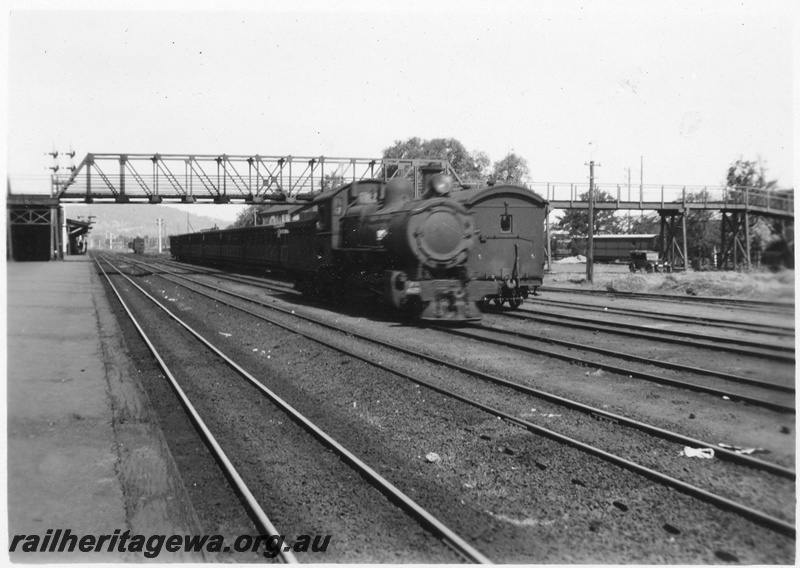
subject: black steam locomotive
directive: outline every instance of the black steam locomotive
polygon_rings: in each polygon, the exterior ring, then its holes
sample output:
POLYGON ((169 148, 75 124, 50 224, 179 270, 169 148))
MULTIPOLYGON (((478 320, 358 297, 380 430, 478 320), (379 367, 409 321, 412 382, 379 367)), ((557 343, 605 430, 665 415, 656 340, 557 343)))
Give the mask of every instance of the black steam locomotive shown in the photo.
POLYGON ((475 320, 481 318, 474 298, 470 295, 467 263, 475 232, 472 215, 464 205, 451 197, 452 183, 449 177, 439 173, 426 176, 424 196, 415 199, 412 184, 403 179, 357 181, 323 192, 312 199, 299 214, 299 220, 289 222, 280 227, 264 226, 178 235, 170 238, 171 255, 179 260, 207 264, 227 264, 241 267, 279 269, 286 271, 305 295, 348 298, 370 291, 380 294, 393 306, 426 320, 475 320))

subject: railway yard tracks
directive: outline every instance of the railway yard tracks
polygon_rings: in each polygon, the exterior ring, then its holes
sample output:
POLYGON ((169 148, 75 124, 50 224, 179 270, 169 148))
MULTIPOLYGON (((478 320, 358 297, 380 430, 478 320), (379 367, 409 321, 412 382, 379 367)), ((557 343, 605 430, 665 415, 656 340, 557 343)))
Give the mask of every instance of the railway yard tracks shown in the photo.
POLYGON ((663 294, 628 292, 617 292, 544 286, 539 289, 545 292, 574 294, 598 297, 619 297, 643 299, 649 301, 655 301, 670 302, 682 304, 709 304, 724 307, 733 307, 744 310, 771 313, 784 314, 788 311, 794 312, 794 304, 786 302, 770 302, 768 301, 727 298, 700 297, 691 295, 685 296, 679 296, 672 294, 663 294))
MULTIPOLYGON (((123 273, 119 272, 110 260, 102 259, 98 264, 131 320, 147 344, 200 433, 203 439, 247 506, 248 512, 257 519, 256 526, 260 534, 270 537, 287 534, 277 530, 259 504, 259 500, 253 494, 207 426, 163 358, 117 290, 101 263, 106 264, 120 274, 148 300, 215 355, 229 368, 244 379, 290 420, 299 425, 327 450, 332 452, 395 505, 411 517, 465 560, 478 563, 489 563, 484 556, 432 515, 308 419, 219 349, 199 332, 186 323, 157 299, 123 273)), ((278 552, 282 560, 289 563, 297 563, 296 559, 288 545, 278 552)), ((390 524, 399 533, 403 528, 393 511, 389 511, 390 524)), ((243 397, 237 407, 253 406, 252 400, 243 397)), ((319 473, 324 468, 324 464, 317 463, 310 474, 319 473)), ((406 538, 410 541, 414 540, 413 529, 406 528, 409 532, 406 538)), ((316 454, 312 449, 308 457, 313 461, 316 454)), ((376 514, 362 502, 359 506, 376 514)), ((374 544, 386 550, 386 543, 374 544)), ((216 376, 221 377, 225 371, 217 370, 216 376)), ((298 477, 309 473, 296 471, 298 477)), ((363 490, 359 495, 355 489, 354 493, 364 499, 363 490)), ((368 522, 360 527, 365 533, 368 522)), ((301 535, 302 529, 294 532, 301 535)), ((174 346, 170 351, 176 353, 174 346)))
POLYGON ((749 322, 727 321, 706 317, 701 317, 684 314, 669 314, 655 313, 652 307, 648 309, 640 309, 620 308, 612 306, 572 301, 567 301, 548 298, 534 297, 529 298, 528 304, 536 304, 551 307, 579 308, 582 313, 593 312, 601 312, 605 315, 618 314, 643 317, 648 319, 685 324, 689 324, 726 329, 734 329, 759 333, 767 333, 781 337, 795 337, 794 327, 790 325, 772 325, 749 322))
POLYGON ((567 314, 535 313, 526 311, 520 312, 505 312, 506 317, 521 318, 533 318, 536 322, 568 326, 573 329, 584 329, 609 333, 690 347, 700 347, 774 360, 794 362, 794 345, 788 341, 769 343, 734 337, 712 336, 706 333, 690 332, 672 329, 658 329, 653 327, 624 322, 600 321, 596 318, 592 318, 567 314))
MULTIPOLYGON (((250 391, 226 402, 229 415, 216 408, 212 401, 233 396, 233 379, 225 378, 225 386, 199 386, 223 376, 223 371, 211 370, 209 356, 173 356, 188 391, 193 390, 227 438, 257 438, 253 420, 267 420, 264 403, 253 411, 253 399, 287 400, 351 447, 353 454, 337 456, 342 462, 372 461, 371 471, 381 471, 397 490, 411 495, 456 532, 449 534, 405 504, 417 529, 379 505, 400 500, 394 493, 368 509, 367 520, 351 523, 382 535, 381 526, 398 526, 387 552, 405 560, 422 550, 422 561, 451 561, 459 556, 472 561, 601 562, 701 562, 705 561, 782 562, 794 555, 794 455, 789 443, 776 443, 768 460, 750 455, 766 448, 736 448, 752 441, 753 432, 727 434, 707 421, 722 416, 729 425, 745 414, 771 432, 770 440, 794 438, 780 432, 792 424, 794 384, 779 373, 777 380, 747 376, 765 362, 740 352, 744 374, 628 355, 621 357, 638 368, 608 364, 613 350, 582 343, 600 359, 566 362, 565 352, 578 349, 580 344, 530 331, 531 321, 514 321, 515 329, 506 329, 507 313, 487 315, 485 326, 409 328, 390 322, 338 313, 299 300, 284 285, 172 263, 139 262, 126 257, 114 261, 108 282, 118 279, 143 312, 145 288, 161 308, 148 307, 146 319, 167 346, 186 334, 154 314, 168 309, 214 338, 206 341, 237 355, 224 366, 248 377, 250 391), (686 416, 688 424, 661 412, 648 421, 648 411, 658 400, 686 416), (680 455, 688 449, 714 452, 716 459, 706 460, 680 455), (628 396, 637 401, 628 409, 616 399, 628 396), (420 545, 416 543, 420 525, 428 529, 420 545), (613 546, 602 536, 612 530, 616 536, 613 546), (451 545, 438 552, 434 544, 441 540, 451 545), (569 375, 580 375, 580 381, 558 380, 569 375), (531 347, 536 342, 548 342, 545 350, 531 347), (655 366, 674 376, 656 376, 655 366)), ((290 449, 279 450, 281 460, 243 458, 241 479, 270 479, 270 487, 282 487, 278 478, 307 479, 314 467, 290 449)), ((377 541, 356 531, 340 537, 349 543, 344 559, 374 559, 377 552, 362 547, 377 541)), ((331 519, 306 512, 307 519, 287 521, 292 531, 304 521, 320 527, 331 519)), ((277 519, 291 519, 291 496, 276 500, 277 519)), ((249 442, 274 453, 271 443, 286 432, 249 442)), ((274 503, 275 491, 271 492, 255 502, 274 503)), ((770 364, 787 368, 791 361, 775 358, 770 364)), ((329 476, 337 464, 318 464, 329 476)), ((263 522, 255 521, 258 532, 270 533, 263 522)), ((361 487, 358 502, 367 502, 361 487)))

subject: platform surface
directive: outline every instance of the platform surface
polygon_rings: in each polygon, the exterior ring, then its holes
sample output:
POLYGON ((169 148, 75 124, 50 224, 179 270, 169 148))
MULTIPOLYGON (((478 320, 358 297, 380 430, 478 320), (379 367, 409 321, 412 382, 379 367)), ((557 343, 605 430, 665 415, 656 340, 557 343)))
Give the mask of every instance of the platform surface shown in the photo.
MULTIPOLYGON (((11 262, 7 264, 7 422, 8 526, 9 544, 14 534, 45 536, 48 529, 67 529, 79 536, 112 534, 115 528, 135 534, 197 534, 196 516, 186 496, 158 427, 150 417, 147 401, 142 395, 100 279, 90 258, 78 255, 61 262, 11 262)), ((142 561, 141 554, 114 552, 13 553, 10 558, 16 562, 142 561)), ((165 553, 158 560, 195 560, 199 558, 176 558, 165 553)))

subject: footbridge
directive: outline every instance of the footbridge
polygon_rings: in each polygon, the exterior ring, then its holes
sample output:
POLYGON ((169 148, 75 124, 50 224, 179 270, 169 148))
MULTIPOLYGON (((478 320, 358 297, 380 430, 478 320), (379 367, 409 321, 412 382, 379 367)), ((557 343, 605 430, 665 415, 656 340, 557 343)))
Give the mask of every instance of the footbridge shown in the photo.
MULTIPOLYGON (((604 192, 611 200, 593 202, 594 210, 655 211, 660 215, 662 252, 673 266, 686 267, 687 260, 686 216, 693 211, 704 210, 718 212, 721 216, 721 249, 718 261, 720 267, 750 266, 750 237, 751 217, 770 218, 793 251, 794 189, 762 188, 735 186, 704 186, 595 184, 595 190, 604 192)), ((588 209, 590 202, 580 197, 588 194, 589 184, 543 182, 532 184, 532 188, 547 198, 551 210, 566 209, 588 209)))
POLYGON ((400 177, 412 180, 419 194, 421 181, 420 168, 433 165, 457 177, 448 161, 435 159, 389 159, 277 156, 158 154, 99 154, 89 153, 69 175, 53 175, 51 196, 65 202, 154 203, 171 202, 258 203, 303 201, 324 190, 346 182, 367 179, 388 179, 400 177))

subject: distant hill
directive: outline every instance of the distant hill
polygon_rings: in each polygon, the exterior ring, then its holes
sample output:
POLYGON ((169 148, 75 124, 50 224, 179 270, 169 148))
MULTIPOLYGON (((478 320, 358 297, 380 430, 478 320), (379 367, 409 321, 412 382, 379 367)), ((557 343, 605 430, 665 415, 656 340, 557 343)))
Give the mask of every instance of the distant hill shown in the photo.
POLYGON ((224 228, 230 225, 231 221, 188 213, 178 209, 161 205, 139 204, 111 205, 74 205, 64 204, 65 218, 78 220, 80 216, 85 220, 90 214, 95 217, 90 236, 104 237, 108 234, 123 238, 144 237, 156 237, 158 233, 157 218, 164 218, 164 235, 170 235, 203 230, 215 227, 224 228))

